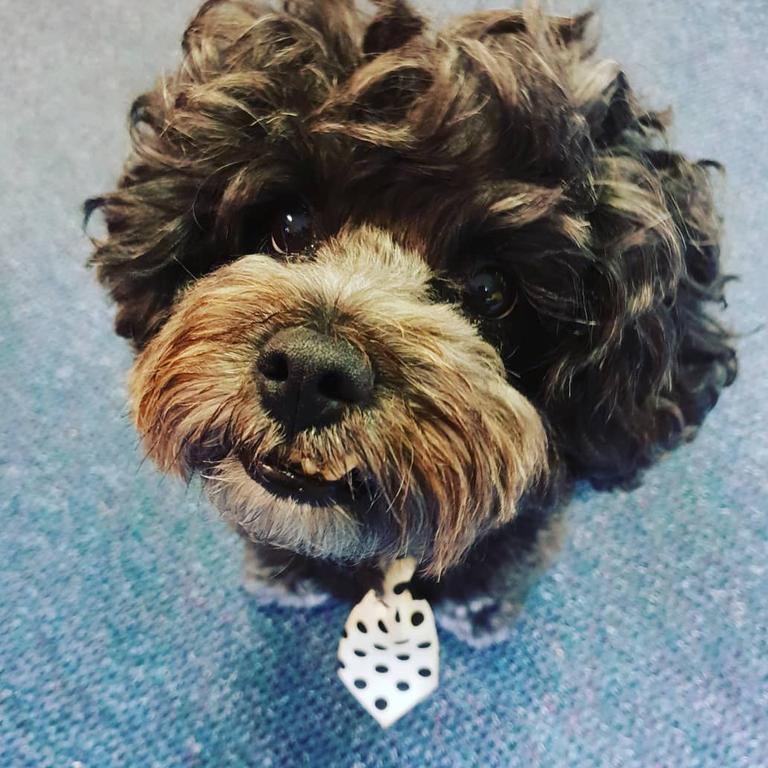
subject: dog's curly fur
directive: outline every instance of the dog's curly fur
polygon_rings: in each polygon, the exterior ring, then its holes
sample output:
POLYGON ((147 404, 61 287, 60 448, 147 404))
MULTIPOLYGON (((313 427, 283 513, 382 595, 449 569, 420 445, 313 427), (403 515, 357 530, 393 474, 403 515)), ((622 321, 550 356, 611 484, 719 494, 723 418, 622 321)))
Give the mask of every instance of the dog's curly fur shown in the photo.
POLYGON ((415 552, 428 579, 472 569, 497 572, 503 563, 487 553, 494 542, 517 568, 573 478, 588 478, 598 486, 631 485, 659 453, 691 438, 737 369, 729 336, 709 312, 724 299, 709 162, 692 162, 666 145, 666 116, 641 108, 619 66, 596 57, 588 14, 572 19, 550 17, 535 8, 470 14, 437 31, 402 0, 381 0, 370 18, 351 0, 288 0, 279 10, 253 0, 207 0, 185 32, 181 68, 136 100, 129 115, 133 150, 117 190, 87 202, 86 212, 103 211, 109 231, 92 254, 98 276, 118 304, 117 332, 131 339, 138 353, 130 387, 136 421, 151 457, 165 470, 203 474, 216 504, 247 536, 301 555, 304 567, 347 574, 385 556, 415 552), (345 339, 364 353, 377 373, 375 405, 352 411, 340 424, 288 438, 259 404, 251 370, 256 353, 277 330, 302 325, 345 339), (382 498, 363 516, 335 507, 320 509, 276 500, 250 478, 241 457, 276 452, 334 466, 353 458, 374 477, 382 498), (249 245, 278 202, 296 196, 310 202, 318 242, 289 261, 249 245), (491 262, 517 290, 514 309, 498 321, 478 317, 461 305, 461 282, 477 265, 491 262))

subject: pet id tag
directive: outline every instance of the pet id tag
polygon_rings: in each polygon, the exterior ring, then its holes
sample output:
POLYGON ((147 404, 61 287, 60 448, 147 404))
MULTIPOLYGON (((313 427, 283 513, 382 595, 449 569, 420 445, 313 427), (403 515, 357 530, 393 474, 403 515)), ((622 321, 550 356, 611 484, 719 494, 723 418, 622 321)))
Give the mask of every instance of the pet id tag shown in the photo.
POLYGON ((382 595, 371 589, 349 614, 338 650, 339 667, 338 674, 345 687, 383 728, 388 727, 429 695, 438 686, 439 646, 433 613, 427 600, 413 598, 408 587, 416 566, 414 558, 394 560, 385 574, 382 595))

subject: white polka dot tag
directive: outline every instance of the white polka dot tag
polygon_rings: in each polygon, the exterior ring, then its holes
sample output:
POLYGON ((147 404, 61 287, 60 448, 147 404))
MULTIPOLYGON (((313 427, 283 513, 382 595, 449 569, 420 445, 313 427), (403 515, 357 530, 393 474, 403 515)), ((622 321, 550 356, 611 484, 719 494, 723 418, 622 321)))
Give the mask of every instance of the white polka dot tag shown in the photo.
POLYGON ((384 729, 388 727, 429 695, 438 686, 439 647, 433 613, 427 601, 413 599, 408 586, 417 565, 412 557, 394 561, 385 574, 382 595, 371 589, 349 614, 338 650, 339 677, 350 692, 384 729))

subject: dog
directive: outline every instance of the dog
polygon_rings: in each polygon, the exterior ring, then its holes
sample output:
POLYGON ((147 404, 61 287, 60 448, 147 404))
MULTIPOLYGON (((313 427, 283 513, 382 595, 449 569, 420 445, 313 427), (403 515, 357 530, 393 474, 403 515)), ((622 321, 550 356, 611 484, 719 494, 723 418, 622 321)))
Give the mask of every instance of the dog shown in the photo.
POLYGON ((719 245, 721 224, 712 196, 714 161, 690 161, 667 144, 668 115, 642 108, 619 65, 596 56, 591 14, 562 19, 535 8, 466 14, 437 29, 403 0, 379 0, 368 13, 349 0, 289 0, 278 8, 256 0, 207 0, 184 33, 181 66, 136 100, 130 111, 131 153, 116 190, 87 201, 85 218, 100 210, 107 227, 90 260, 117 306, 116 329, 136 350, 129 386, 132 414, 147 453, 162 471, 188 478, 198 474, 215 506, 245 539, 247 585, 267 598, 311 602, 330 592, 354 599, 377 580, 382 564, 407 554, 419 563, 413 591, 436 601, 439 621, 472 643, 496 639, 558 547, 565 503, 576 480, 602 488, 634 486, 651 462, 692 437, 737 371, 732 338, 712 313, 725 302, 719 245))

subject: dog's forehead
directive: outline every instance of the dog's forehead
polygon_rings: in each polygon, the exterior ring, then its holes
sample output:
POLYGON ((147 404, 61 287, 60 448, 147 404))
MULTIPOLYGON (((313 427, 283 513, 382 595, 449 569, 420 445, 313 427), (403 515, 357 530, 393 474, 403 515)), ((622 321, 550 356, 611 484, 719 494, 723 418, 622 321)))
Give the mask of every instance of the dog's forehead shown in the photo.
MULTIPOLYGON (((353 219, 378 225, 406 244, 431 246, 419 249, 434 256, 449 251, 467 229, 484 222, 527 222, 549 214, 565 199, 561 191, 581 174, 579 141, 585 125, 558 82, 540 72, 540 58, 531 55, 524 41, 518 45, 513 34, 500 39, 470 40, 460 26, 428 40, 419 38, 394 51, 360 61, 345 77, 328 78, 322 97, 303 110, 298 108, 318 74, 312 68, 295 72, 282 83, 283 105, 272 104, 261 122, 267 141, 260 145, 259 173, 270 175, 269 158, 275 156, 274 173, 281 177, 278 184, 309 198, 331 232, 353 219)), ((329 64, 320 57, 318 67, 329 64)))
MULTIPOLYGON (((323 230, 331 234, 351 223, 370 223, 391 233, 396 241, 423 254, 433 266, 442 265, 456 250, 460 241, 474 233, 522 226, 548 216, 567 203, 566 189, 573 179, 559 172, 556 163, 550 163, 550 175, 533 174, 531 164, 540 160, 534 148, 514 139, 496 126, 497 114, 485 100, 480 108, 456 117, 450 126, 430 132, 421 124, 428 118, 421 114, 406 115, 399 124, 378 125, 379 133, 363 140, 344 122, 329 124, 328 112, 320 111, 305 122, 301 144, 294 143, 292 134, 276 136, 264 146, 258 173, 267 179, 274 175, 274 184, 265 183, 266 197, 303 197, 310 204, 323 230), (400 133, 411 132, 412 138, 396 147, 390 146, 400 133)), ((363 120, 350 106, 346 114, 353 121, 363 120)), ((364 135, 368 128, 367 122, 357 124, 364 135)), ((364 119, 376 121, 377 116, 367 112, 364 119)))
MULTIPOLYGON (((389 232, 394 240, 401 245, 421 254, 434 266, 444 261, 455 248, 463 232, 484 219, 488 210, 488 193, 484 192, 482 185, 457 186, 436 180, 413 180, 393 169, 390 173, 383 169, 371 183, 341 177, 337 190, 328 185, 320 185, 312 202, 327 231, 331 233, 345 226, 360 224, 369 224, 389 232)), ((349 169, 354 173, 354 160, 349 169)))
POLYGON ((516 165, 491 164, 463 167, 458 163, 448 171, 439 168, 440 154, 427 158, 417 152, 403 152, 395 156, 381 148, 341 143, 330 152, 322 139, 315 146, 309 141, 303 171, 292 191, 307 200, 314 212, 321 231, 331 234, 348 225, 370 224, 389 232, 396 242, 424 256, 431 266, 445 267, 471 257, 462 247, 509 237, 516 231, 556 216, 562 223, 570 206, 567 181, 558 178, 539 180, 521 178, 516 165))

